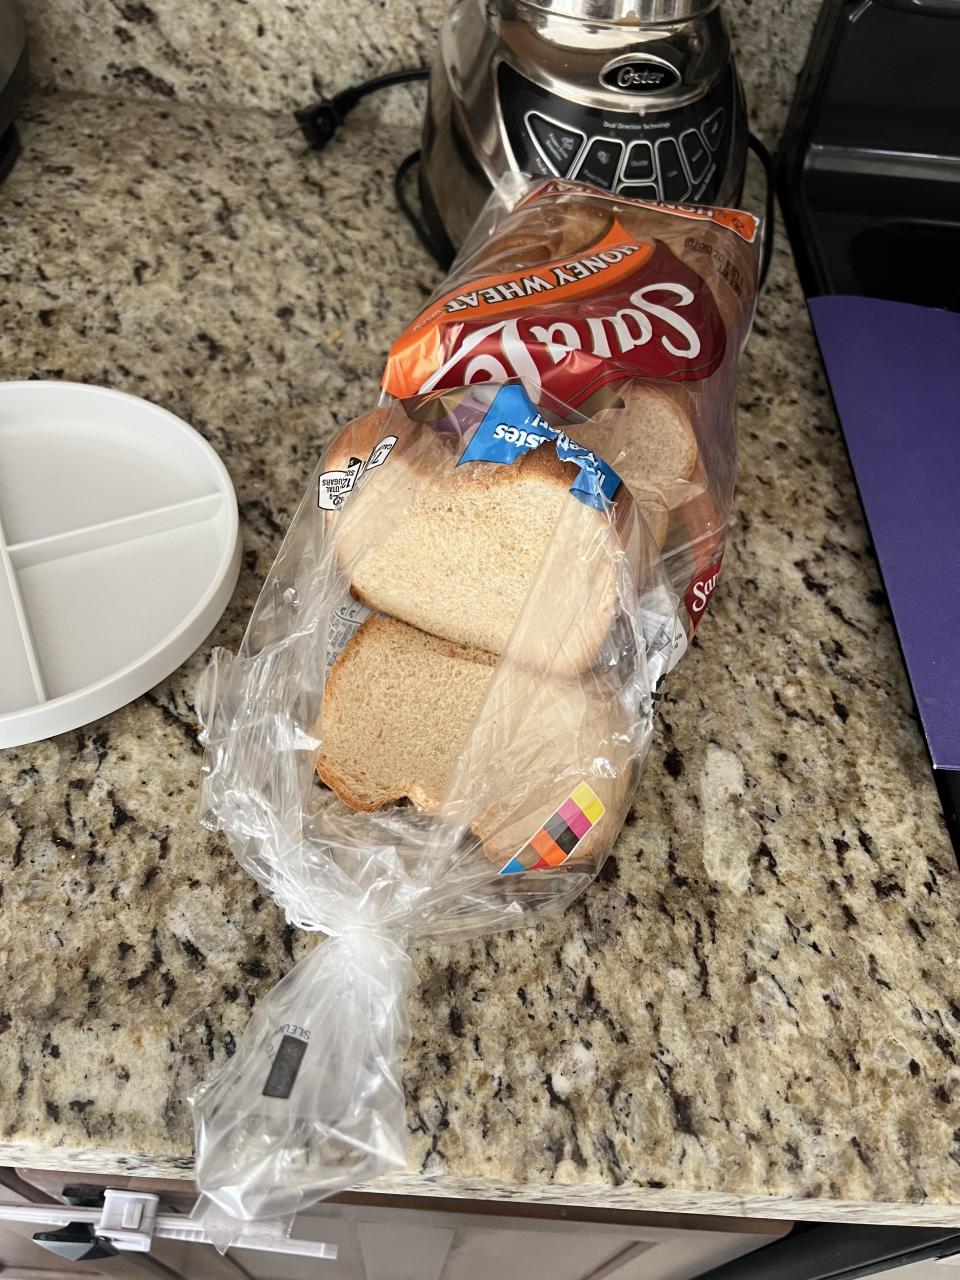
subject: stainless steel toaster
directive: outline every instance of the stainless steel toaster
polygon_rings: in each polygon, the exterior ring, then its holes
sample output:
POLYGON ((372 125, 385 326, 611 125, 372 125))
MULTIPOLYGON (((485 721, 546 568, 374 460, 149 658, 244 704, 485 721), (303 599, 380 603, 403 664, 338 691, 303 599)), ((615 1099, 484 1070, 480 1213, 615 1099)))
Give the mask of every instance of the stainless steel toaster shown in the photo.
POLYGON ((459 247, 496 179, 509 172, 573 178, 640 198, 677 203, 728 203, 739 199, 745 164, 747 137, 744 101, 719 0, 456 0, 444 23, 431 76, 420 171, 420 191, 427 223, 440 246, 459 247))

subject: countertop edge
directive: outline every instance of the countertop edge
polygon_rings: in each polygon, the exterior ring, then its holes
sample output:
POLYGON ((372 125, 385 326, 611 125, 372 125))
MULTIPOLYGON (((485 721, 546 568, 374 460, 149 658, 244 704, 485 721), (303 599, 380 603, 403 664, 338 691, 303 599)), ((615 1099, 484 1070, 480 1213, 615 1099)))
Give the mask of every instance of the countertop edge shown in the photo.
MULTIPOLYGON (((400 1200, 462 1200, 563 1207, 588 1212, 592 1210, 782 1221, 804 1221, 960 1229, 960 1205, 880 1202, 780 1196, 745 1195, 598 1184, 531 1183, 517 1184, 440 1175, 433 1177, 411 1172, 388 1175, 349 1192, 350 1198, 367 1196, 400 1200)), ((193 1160, 185 1157, 146 1157, 99 1149, 51 1148, 24 1143, 0 1143, 0 1164, 19 1168, 151 1179, 192 1180, 193 1160)))

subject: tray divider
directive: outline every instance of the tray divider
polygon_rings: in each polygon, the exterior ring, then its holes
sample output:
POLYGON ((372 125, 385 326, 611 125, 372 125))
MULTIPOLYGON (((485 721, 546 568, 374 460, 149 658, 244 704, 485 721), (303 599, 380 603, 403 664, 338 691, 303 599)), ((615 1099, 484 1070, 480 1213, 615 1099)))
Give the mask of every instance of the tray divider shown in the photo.
POLYGON ((11 556, 3 526, 2 513, 0 513, 0 566, 9 586, 23 646, 34 689, 38 702, 47 702, 48 695, 38 653, 24 601, 17 572, 11 556))
POLYGON ((14 568, 23 568, 87 551, 94 550, 201 522, 214 517, 223 505, 223 496, 217 492, 166 506, 152 508, 114 519, 12 544, 7 548, 14 568))

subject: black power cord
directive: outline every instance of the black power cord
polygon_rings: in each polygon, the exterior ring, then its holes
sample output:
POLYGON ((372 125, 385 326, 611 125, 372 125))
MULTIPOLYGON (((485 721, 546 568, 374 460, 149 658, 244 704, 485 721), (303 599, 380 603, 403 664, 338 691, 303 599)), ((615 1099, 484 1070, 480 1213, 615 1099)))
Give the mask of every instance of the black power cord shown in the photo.
MULTIPOLYGON (((299 127, 310 147, 318 152, 325 149, 347 116, 362 99, 373 93, 399 84, 427 79, 430 73, 429 67, 424 66, 387 73, 342 91, 331 98, 321 98, 319 102, 295 111, 294 115, 299 127)), ((407 175, 420 159, 421 152, 418 148, 401 162, 395 174, 394 189, 398 206, 407 219, 424 249, 441 266, 448 265, 442 262, 427 228, 407 198, 404 185, 407 175)))
POLYGON ((425 251, 445 270, 449 267, 449 260, 445 261, 427 227, 417 211, 408 200, 404 186, 407 175, 419 162, 422 152, 418 149, 407 156, 400 164, 395 174, 394 183, 395 196, 398 206, 408 221, 425 251))
POLYGON ((321 151, 327 146, 346 117, 362 99, 377 91, 403 83, 427 79, 430 73, 426 66, 399 70, 378 76, 361 84, 350 87, 329 98, 324 97, 318 102, 294 112, 295 118, 308 143, 313 150, 321 151))

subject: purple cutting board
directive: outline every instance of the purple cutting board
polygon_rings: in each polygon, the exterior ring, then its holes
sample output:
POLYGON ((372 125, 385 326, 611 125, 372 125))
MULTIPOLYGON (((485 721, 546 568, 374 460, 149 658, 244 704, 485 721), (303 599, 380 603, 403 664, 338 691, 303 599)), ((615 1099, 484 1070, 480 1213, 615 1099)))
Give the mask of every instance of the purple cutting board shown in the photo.
POLYGON ((809 306, 935 768, 960 771, 960 314, 871 298, 827 296, 809 300, 809 306))

